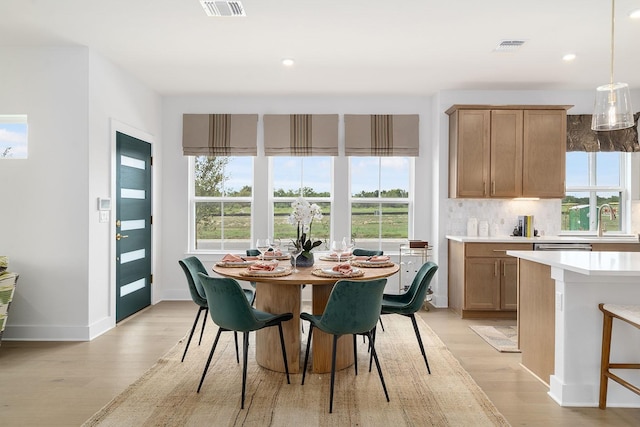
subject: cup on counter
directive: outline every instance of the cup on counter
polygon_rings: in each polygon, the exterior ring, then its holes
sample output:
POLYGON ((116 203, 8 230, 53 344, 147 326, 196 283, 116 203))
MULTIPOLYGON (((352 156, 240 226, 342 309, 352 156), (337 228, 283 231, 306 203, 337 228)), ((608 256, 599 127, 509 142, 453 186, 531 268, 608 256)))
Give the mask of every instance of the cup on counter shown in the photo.
POLYGON ((478 223, 478 233, 479 237, 488 237, 489 235, 489 225, 488 221, 484 220, 483 220, 478 223))
POLYGON ((478 222, 476 218, 469 218, 467 222, 467 236, 472 237, 477 237, 478 233, 478 222))

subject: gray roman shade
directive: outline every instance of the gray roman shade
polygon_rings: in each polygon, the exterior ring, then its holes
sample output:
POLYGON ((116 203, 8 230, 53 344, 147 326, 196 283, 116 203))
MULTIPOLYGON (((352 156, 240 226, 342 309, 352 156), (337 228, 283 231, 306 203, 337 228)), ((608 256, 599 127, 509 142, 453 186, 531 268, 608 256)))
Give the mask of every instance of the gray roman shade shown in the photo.
POLYGON ((640 151, 640 147, 638 139, 638 121, 640 113, 634 113, 634 119, 635 125, 627 129, 608 131, 595 131, 591 130, 591 115, 567 115, 567 151, 606 152, 629 152, 640 151))
POLYGON ((338 114, 312 114, 273 115, 267 114, 263 116, 264 126, 264 137, 265 155, 270 156, 338 156, 338 114))
POLYGON ((419 115, 350 115, 346 114, 344 118, 345 124, 345 155, 351 156, 419 156, 419 115))
POLYGON ((258 114, 183 114, 183 155, 188 156, 257 156, 257 128, 258 114))

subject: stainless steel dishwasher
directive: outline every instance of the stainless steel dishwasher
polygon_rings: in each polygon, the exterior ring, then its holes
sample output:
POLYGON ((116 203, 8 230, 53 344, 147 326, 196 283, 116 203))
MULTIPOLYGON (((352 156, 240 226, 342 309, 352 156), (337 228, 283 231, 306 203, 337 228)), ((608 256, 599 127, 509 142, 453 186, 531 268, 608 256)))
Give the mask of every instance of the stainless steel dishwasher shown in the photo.
POLYGON ((568 242, 564 243, 534 243, 534 251, 592 251, 592 245, 589 243, 575 243, 568 242))

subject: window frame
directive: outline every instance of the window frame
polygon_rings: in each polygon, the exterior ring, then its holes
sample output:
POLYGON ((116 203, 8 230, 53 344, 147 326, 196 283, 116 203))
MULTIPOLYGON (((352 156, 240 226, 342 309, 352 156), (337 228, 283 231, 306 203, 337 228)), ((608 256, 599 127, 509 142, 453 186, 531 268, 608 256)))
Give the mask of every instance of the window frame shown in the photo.
MULTIPOLYGON (((629 200, 629 190, 627 186, 627 167, 631 159, 629 153, 619 152, 619 181, 617 186, 603 185, 597 185, 597 154, 601 152, 586 152, 588 161, 588 166, 587 171, 589 183, 587 185, 567 186, 565 190, 565 194, 580 192, 589 194, 589 230, 566 230, 562 229, 562 217, 560 221, 561 234, 568 235, 592 235, 597 232, 597 193, 620 193, 619 208, 619 216, 620 230, 609 231, 608 234, 626 234, 629 228, 630 209, 629 200)), ((565 170, 568 172, 569 168, 567 164, 565 170)))
MULTIPOLYGON (((196 222, 196 204, 210 202, 216 203, 235 202, 249 203, 251 213, 250 222, 253 230, 254 219, 255 169, 255 156, 252 160, 252 195, 239 197, 217 196, 195 196, 195 160, 197 156, 189 156, 189 176, 188 181, 189 189, 188 193, 189 203, 188 213, 189 217, 188 247, 190 252, 197 253, 213 253, 230 249, 237 249, 230 245, 226 249, 224 234, 219 248, 209 249, 197 249, 196 222)), ((251 244, 253 237, 250 232, 249 243, 251 244)), ((238 157, 236 156, 213 156, 216 157, 238 157)))
MULTIPOLYGON (((407 156, 393 156, 400 158, 407 159, 409 165, 407 198, 383 198, 379 195, 375 198, 362 198, 353 196, 351 177, 353 176, 351 170, 353 157, 364 157, 362 156, 348 156, 349 180, 349 187, 347 207, 349 218, 349 236, 353 237, 352 222, 352 208, 354 204, 359 204, 386 205, 402 203, 407 205, 407 238, 382 238, 380 228, 377 240, 377 244, 371 245, 373 239, 366 241, 370 244, 364 245, 358 244, 357 236, 355 239, 356 245, 367 249, 382 250, 386 253, 392 251, 398 251, 401 243, 405 243, 413 237, 414 222, 415 190, 414 186, 415 178, 415 157, 407 156)), ((365 157, 378 159, 378 170, 379 184, 382 171, 382 160, 386 157, 382 156, 363 156, 365 157)), ((378 187, 378 191, 382 190, 378 187)))

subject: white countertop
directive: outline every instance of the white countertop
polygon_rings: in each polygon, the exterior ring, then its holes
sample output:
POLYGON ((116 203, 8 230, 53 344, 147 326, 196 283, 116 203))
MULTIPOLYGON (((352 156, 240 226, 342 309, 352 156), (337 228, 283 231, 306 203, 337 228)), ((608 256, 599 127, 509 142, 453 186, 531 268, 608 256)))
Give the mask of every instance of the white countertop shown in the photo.
POLYGON ((630 235, 606 235, 602 237, 592 236, 549 236, 531 237, 509 236, 472 237, 466 236, 446 235, 446 239, 464 243, 613 243, 636 244, 640 243, 638 236, 630 235))
POLYGON ((600 252, 578 251, 517 251, 507 250, 507 255, 546 265, 563 269, 591 276, 640 276, 640 252, 600 252))

